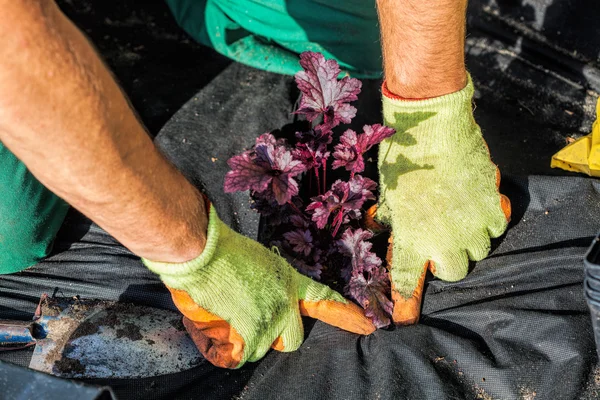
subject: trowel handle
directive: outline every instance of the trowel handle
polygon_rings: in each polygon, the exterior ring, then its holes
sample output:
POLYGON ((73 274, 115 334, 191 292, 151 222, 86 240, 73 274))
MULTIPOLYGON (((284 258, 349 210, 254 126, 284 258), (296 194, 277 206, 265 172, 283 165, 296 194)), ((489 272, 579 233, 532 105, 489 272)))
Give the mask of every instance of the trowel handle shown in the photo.
POLYGON ((43 338, 46 334, 46 331, 42 325, 35 321, 0 320, 0 351, 20 349, 36 344, 36 339, 43 338))

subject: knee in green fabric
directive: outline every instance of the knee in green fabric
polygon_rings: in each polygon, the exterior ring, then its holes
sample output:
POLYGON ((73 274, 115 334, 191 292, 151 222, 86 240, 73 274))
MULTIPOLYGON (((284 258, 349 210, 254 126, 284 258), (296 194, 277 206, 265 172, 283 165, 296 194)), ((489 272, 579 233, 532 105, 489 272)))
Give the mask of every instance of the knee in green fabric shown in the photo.
POLYGON ((64 201, 45 188, 9 150, 0 143, 0 199, 0 274, 17 272, 36 264, 50 253, 55 236, 64 219, 69 207, 64 201))
POLYGON ((283 0, 263 1, 239 0, 166 0, 179 25, 198 41, 213 48, 220 53, 241 63, 272 72, 292 75, 299 71, 298 53, 309 51, 321 52, 328 58, 336 58, 344 71, 361 78, 381 78, 381 54, 377 14, 374 2, 359 0, 303 0, 295 1, 283 0))

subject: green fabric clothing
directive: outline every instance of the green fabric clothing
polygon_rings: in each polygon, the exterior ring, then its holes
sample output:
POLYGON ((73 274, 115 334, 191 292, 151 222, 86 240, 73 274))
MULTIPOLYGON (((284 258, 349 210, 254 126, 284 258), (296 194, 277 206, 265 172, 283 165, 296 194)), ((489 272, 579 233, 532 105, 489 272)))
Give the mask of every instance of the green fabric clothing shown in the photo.
POLYGON ((293 75, 300 69, 297 53, 310 50, 323 53, 326 58, 335 58, 346 72, 358 77, 377 78, 381 76, 382 63, 377 14, 374 0, 166 0, 180 26, 198 41, 239 62, 264 70, 293 75))
POLYGON ((20 271, 39 262, 51 251, 53 241, 64 219, 69 207, 63 200, 59 198, 42 185, 12 153, 0 142, 0 274, 6 274, 20 271))
POLYGON ((325 286, 299 274, 283 257, 267 249, 257 242, 235 232, 220 220, 214 207, 210 207, 206 247, 198 258, 187 262, 178 264, 155 262, 143 259, 144 264, 151 270, 159 275, 162 281, 170 288, 186 291, 197 305, 228 322, 244 339, 244 355, 237 367, 241 367, 246 361, 255 361, 263 357, 277 338, 281 336, 286 351, 295 351, 302 343, 304 334, 298 300, 312 301, 331 300, 344 304, 348 303, 341 295, 325 286))
POLYGON ((473 85, 470 77, 468 85, 462 91, 429 100, 411 101, 383 98, 384 119, 386 124, 396 129, 396 134, 382 142, 379 149, 380 193, 377 218, 391 227, 394 235, 391 276, 396 289, 405 298, 411 297, 428 259, 434 262, 436 276, 443 280, 454 281, 464 278, 468 271, 468 259, 479 261, 486 257, 490 249, 490 237, 498 237, 506 230, 507 222, 496 185, 496 167, 492 162, 480 129, 473 118, 472 107, 473 85))

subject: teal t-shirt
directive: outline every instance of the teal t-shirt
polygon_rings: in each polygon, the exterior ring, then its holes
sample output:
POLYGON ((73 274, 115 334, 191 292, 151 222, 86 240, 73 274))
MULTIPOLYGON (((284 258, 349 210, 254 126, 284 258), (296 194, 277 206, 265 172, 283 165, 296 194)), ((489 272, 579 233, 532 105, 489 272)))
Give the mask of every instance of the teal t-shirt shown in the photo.
POLYGON ((319 51, 329 58, 335 58, 346 72, 358 77, 377 78, 382 75, 382 62, 375 0, 166 0, 180 26, 198 41, 239 62, 261 69, 284 74, 294 74, 299 70, 298 53, 305 51, 319 51))
POLYGON ((14 155, 0 142, 0 274, 4 274, 16 272, 36 264, 49 254, 52 248, 52 244, 69 208, 68 204, 44 187, 14 155))

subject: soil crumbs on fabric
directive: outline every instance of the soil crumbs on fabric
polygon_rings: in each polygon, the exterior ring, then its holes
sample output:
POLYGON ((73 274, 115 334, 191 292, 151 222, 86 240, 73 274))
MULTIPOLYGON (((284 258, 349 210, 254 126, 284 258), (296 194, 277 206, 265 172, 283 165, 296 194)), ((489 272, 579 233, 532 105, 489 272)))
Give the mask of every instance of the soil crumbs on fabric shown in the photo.
POLYGON ((142 339, 143 337, 138 326, 131 323, 124 323, 122 328, 118 329, 116 332, 116 337, 121 338, 125 337, 133 341, 137 341, 142 339))
POLYGON ((65 357, 61 358, 63 359, 58 360, 54 363, 54 367, 60 372, 64 374, 73 375, 85 374, 86 366, 82 365, 80 361, 76 359, 65 357))

